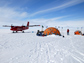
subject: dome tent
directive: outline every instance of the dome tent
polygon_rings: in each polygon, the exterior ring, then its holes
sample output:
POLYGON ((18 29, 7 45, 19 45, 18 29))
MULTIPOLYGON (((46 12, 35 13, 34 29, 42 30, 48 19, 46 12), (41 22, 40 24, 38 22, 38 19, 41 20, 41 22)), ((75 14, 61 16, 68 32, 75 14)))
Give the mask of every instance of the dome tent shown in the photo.
POLYGON ((53 27, 50 27, 46 29, 43 33, 45 35, 52 35, 50 34, 60 35, 61 37, 61 35, 58 29, 57 29, 53 27))
POLYGON ((80 31, 75 31, 74 34, 77 35, 81 35, 83 33, 80 31))

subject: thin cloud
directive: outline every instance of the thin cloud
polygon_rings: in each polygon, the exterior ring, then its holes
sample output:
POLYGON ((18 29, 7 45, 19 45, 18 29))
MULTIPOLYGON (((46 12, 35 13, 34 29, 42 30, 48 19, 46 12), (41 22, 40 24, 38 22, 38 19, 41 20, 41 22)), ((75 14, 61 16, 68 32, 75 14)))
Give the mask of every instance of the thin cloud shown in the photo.
POLYGON ((16 9, 14 8, 4 7, 0 7, 0 27, 3 27, 1 26, 6 24, 9 25, 13 24, 18 25, 18 22, 20 24, 21 23, 22 24, 26 22, 23 22, 25 18, 29 17, 28 16, 28 13, 26 12, 22 12, 18 11, 20 12, 16 11, 16 9))
POLYGON ((20 12, 17 11, 13 8, 4 7, 0 7, 0 17, 11 18, 19 17, 17 18, 21 17, 22 18, 27 17, 28 13, 27 15, 27 12, 22 12, 18 11, 20 12))
POLYGON ((28 20, 30 21, 30 23, 34 24, 38 24, 51 27, 59 26, 62 27, 68 27, 66 26, 71 27, 84 27, 83 23, 84 21, 84 20, 73 20, 63 21, 58 19, 60 19, 68 17, 69 16, 60 16, 62 17, 57 17, 49 19, 32 19, 28 20))
POLYGON ((84 2, 84 0, 73 0, 71 1, 70 1, 64 4, 62 4, 58 6, 51 8, 39 11, 36 12, 30 15, 32 16, 42 13, 50 11, 63 9, 77 4, 84 2))
POLYGON ((56 17, 48 19, 43 18, 42 20, 42 18, 34 19, 30 19, 29 21, 36 23, 41 23, 39 24, 48 23, 50 21, 54 21, 64 18, 69 17, 69 15, 65 16, 56 17))

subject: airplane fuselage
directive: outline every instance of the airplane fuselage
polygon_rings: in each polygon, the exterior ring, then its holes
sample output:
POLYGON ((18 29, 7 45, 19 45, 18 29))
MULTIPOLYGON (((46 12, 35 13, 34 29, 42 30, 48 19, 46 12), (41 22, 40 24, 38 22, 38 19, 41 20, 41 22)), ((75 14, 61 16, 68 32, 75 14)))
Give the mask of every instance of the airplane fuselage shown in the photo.
POLYGON ((22 31, 28 29, 28 27, 24 26, 11 26, 11 29, 9 30, 16 31, 22 31))

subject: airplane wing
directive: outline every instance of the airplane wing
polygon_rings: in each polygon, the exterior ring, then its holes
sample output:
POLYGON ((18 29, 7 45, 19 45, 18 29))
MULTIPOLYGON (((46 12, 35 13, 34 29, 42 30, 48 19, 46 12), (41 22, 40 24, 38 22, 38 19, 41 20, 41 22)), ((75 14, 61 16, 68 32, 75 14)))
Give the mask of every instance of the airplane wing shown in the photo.
POLYGON ((40 26, 41 25, 29 25, 28 27, 40 26))
POLYGON ((12 27, 8 25, 7 25, 3 25, 3 27, 12 27))

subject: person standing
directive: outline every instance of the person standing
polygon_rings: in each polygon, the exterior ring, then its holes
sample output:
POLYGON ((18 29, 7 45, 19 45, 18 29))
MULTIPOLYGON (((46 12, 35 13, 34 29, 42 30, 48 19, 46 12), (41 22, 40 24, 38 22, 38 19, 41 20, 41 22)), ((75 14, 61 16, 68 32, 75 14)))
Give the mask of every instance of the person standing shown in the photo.
POLYGON ((42 24, 42 32, 44 27, 42 24))
POLYGON ((67 35, 69 35, 69 29, 67 29, 67 35))

